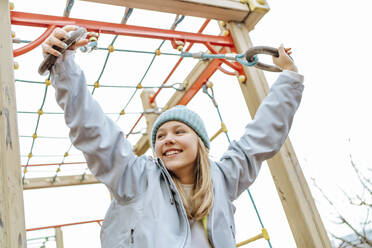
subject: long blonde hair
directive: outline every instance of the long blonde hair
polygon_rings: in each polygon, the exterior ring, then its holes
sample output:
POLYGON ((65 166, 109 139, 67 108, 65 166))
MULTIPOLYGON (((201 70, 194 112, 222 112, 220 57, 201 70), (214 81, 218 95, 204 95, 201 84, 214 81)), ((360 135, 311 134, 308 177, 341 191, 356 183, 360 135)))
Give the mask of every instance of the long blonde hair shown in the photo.
POLYGON ((190 207, 187 201, 185 192, 179 179, 172 173, 171 173, 173 181, 174 181, 180 194, 186 212, 189 219, 200 220, 207 216, 212 208, 214 196, 213 195, 213 188, 210 170, 210 164, 208 154, 208 150, 199 136, 198 137, 198 149, 197 156, 195 161, 194 170, 194 181, 191 200, 191 205, 190 207))

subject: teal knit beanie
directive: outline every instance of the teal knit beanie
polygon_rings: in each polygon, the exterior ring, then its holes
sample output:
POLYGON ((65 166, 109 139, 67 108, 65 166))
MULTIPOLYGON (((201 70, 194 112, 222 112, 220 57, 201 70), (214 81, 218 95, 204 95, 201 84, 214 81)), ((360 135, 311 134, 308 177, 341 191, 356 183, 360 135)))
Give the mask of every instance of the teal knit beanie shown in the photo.
POLYGON ((182 105, 178 105, 164 112, 158 117, 153 126, 151 135, 152 147, 155 149, 156 134, 161 125, 169 121, 179 121, 187 125, 195 131, 197 135, 201 138, 205 146, 209 149, 210 143, 206 129, 204 124, 202 120, 199 115, 186 107, 182 105))

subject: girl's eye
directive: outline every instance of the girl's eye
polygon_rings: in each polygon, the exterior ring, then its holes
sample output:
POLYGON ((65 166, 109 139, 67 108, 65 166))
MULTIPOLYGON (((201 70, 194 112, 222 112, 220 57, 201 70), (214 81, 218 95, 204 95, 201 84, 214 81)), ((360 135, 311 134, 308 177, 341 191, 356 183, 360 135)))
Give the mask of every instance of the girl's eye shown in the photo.
POLYGON ((163 136, 164 135, 161 134, 157 135, 157 139, 161 139, 163 136))
POLYGON ((185 132, 182 130, 178 130, 177 129, 176 134, 181 134, 185 132))

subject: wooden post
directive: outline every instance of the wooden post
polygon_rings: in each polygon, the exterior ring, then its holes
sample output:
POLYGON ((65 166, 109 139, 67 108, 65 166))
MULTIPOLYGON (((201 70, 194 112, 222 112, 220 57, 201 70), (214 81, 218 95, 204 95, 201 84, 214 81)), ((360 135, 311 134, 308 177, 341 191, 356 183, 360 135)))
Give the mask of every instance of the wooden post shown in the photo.
MULTIPOLYGON (((147 129, 146 133, 147 135, 147 139, 148 145, 145 146, 150 147, 151 147, 151 133, 153 125, 156 120, 158 116, 158 115, 155 111, 157 110, 157 106, 155 101, 152 103, 150 103, 150 98, 156 93, 152 90, 143 90, 141 94, 140 95, 142 102, 144 111, 144 115, 146 119, 147 129)), ((155 151, 152 152, 155 154, 155 151)))
MULTIPOLYGON (((250 10, 244 21, 244 25, 245 24, 249 31, 253 30, 256 25, 263 16, 270 10, 269 7, 268 3, 264 0, 245 0, 250 10)), ((231 19, 230 21, 235 21, 231 19)))
POLYGON ((82 175, 64 176, 58 176, 54 182, 53 181, 53 177, 33 178, 28 179, 24 181, 23 189, 25 190, 36 189, 47 188, 56 187, 69 186, 80 185, 93 184, 100 183, 94 176, 90 174, 86 174, 85 176, 84 174, 84 180, 82 175))
POLYGON ((56 244, 56 248, 64 248, 63 239, 63 233, 61 229, 61 227, 56 227, 55 230, 55 236, 56 244))
MULTIPOLYGON (((297 247, 306 248, 330 248, 331 245, 310 191, 290 141, 287 139, 281 150, 271 159, 268 162, 269 167, 280 198, 296 243, 297 247)), ((264 75, 262 71, 251 67, 243 67, 247 78, 246 82, 240 84, 241 89, 252 117, 254 116, 259 105, 268 92, 269 88, 264 75)), ((239 53, 245 52, 248 48, 252 47, 252 43, 250 39, 247 27, 238 23, 233 22, 228 24, 230 30, 236 47, 239 53)))
POLYGON ((2 0, 0 3, 0 28, 1 32, 0 39, 0 141, 0 234, 0 247, 9 248, 17 247, 15 248, 26 247, 24 211, 23 196, 21 179, 19 142, 16 115, 16 103, 13 71, 14 67, 12 51, 12 43, 10 25, 9 2, 2 0))

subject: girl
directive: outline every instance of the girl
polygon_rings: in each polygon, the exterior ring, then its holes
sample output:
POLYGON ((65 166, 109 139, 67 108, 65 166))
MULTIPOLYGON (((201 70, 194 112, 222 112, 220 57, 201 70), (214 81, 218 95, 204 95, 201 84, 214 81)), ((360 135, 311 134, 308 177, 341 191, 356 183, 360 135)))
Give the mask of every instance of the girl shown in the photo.
MULTIPOLYGON (((300 103, 303 89, 303 77, 297 73, 297 69, 282 45, 279 49, 279 57, 273 62, 284 70, 274 84, 259 108, 253 121, 246 126, 245 134, 237 141, 233 141, 226 152, 219 161, 215 162, 208 159, 209 139, 203 121, 196 113, 183 106, 178 106, 164 112, 159 116, 152 129, 152 146, 156 153, 156 158, 144 156, 138 157, 132 151, 131 146, 118 126, 102 112, 101 108, 88 91, 84 74, 74 61, 74 51, 67 51, 59 57, 51 73, 53 85, 56 91, 56 100, 65 113, 65 120, 70 130, 70 138, 75 147, 82 150, 92 174, 109 188, 114 198, 106 215, 101 231, 102 248, 136 247, 145 248, 159 248, 170 247, 175 248, 198 247, 231 248, 235 247, 234 207, 232 202, 254 182, 263 161, 273 156, 280 148, 287 136, 295 113, 300 103)), ((62 38, 66 38, 68 32, 77 28, 72 26, 67 26, 62 29, 56 29, 43 45, 43 54, 50 53, 59 56, 58 51, 52 49, 53 44, 63 48, 62 38)), ((87 44, 87 39, 76 43, 72 49, 87 44)))

